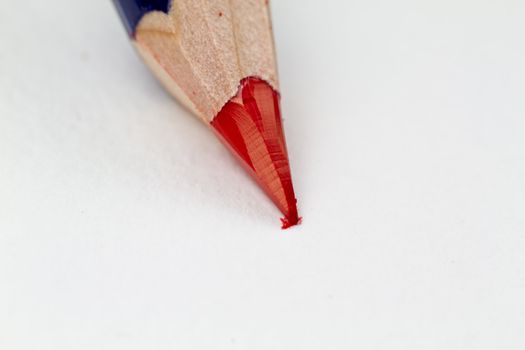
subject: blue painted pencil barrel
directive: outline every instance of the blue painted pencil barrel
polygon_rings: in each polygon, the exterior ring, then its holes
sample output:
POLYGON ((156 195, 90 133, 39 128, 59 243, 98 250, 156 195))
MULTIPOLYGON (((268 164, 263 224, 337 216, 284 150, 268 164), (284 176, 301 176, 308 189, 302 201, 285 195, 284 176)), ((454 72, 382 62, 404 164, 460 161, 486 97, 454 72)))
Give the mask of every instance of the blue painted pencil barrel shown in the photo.
POLYGON ((168 13, 171 1, 172 0, 113 0, 116 6, 124 24, 130 36, 134 35, 137 26, 143 16, 149 12, 154 11, 161 11, 168 13))

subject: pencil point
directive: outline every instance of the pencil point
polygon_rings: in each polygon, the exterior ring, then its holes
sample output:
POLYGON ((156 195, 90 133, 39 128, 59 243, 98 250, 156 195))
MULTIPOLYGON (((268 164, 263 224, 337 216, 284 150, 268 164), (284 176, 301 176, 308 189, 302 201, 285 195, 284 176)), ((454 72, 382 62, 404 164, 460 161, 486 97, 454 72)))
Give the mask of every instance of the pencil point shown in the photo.
POLYGON ((285 230, 291 227, 301 224, 302 220, 302 218, 297 216, 297 211, 296 211, 294 216, 293 216, 289 218, 285 217, 286 218, 281 218, 282 228, 284 230, 285 230))
POLYGON ((282 126, 279 99, 279 94, 266 82, 258 78, 252 77, 242 80, 238 94, 231 99, 221 110, 211 123, 223 141, 240 160, 246 169, 256 180, 285 216, 281 221, 285 229, 300 223, 292 181, 284 134, 282 126))

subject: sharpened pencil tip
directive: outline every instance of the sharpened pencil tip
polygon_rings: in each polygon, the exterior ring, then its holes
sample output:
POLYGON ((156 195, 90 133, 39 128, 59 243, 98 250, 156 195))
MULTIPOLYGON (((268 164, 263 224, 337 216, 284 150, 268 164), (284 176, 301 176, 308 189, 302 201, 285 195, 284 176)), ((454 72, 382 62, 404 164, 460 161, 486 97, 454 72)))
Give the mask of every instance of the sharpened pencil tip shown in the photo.
POLYGON ((297 203, 293 187, 286 144, 281 119, 279 95, 266 81, 253 77, 242 79, 238 94, 231 99, 221 110, 211 123, 223 141, 238 158, 251 175, 255 178, 263 189, 285 216, 282 220, 283 229, 296 225, 301 222, 297 210, 297 203))

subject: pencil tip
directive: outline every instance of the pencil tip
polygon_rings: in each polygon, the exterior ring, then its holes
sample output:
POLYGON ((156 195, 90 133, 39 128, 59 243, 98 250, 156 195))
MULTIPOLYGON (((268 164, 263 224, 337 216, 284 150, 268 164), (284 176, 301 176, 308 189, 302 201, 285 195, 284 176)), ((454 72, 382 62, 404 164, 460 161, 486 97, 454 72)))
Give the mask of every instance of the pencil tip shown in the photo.
POLYGON ((285 229, 300 223, 292 181, 286 144, 282 125, 278 93, 266 82, 258 78, 251 77, 242 80, 238 94, 227 103, 211 123, 223 141, 240 160, 246 169, 256 180, 285 216, 282 220, 282 228, 285 229))
POLYGON ((297 211, 295 211, 295 215, 288 217, 281 218, 282 228, 284 230, 285 230, 294 226, 299 225, 301 224, 302 220, 302 218, 297 215, 297 211))

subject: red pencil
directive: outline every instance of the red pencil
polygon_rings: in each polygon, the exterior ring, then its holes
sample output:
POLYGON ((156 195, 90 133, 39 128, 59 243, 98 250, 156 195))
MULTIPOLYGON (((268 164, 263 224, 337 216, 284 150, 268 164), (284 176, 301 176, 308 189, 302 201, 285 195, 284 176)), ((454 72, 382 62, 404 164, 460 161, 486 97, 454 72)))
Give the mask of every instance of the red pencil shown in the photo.
POLYGON ((136 48, 146 63, 172 95, 189 110, 212 128, 260 185, 284 215, 283 229, 299 223, 296 200, 292 183, 288 156, 281 119, 279 89, 273 38, 268 0, 114 0, 136 48))

